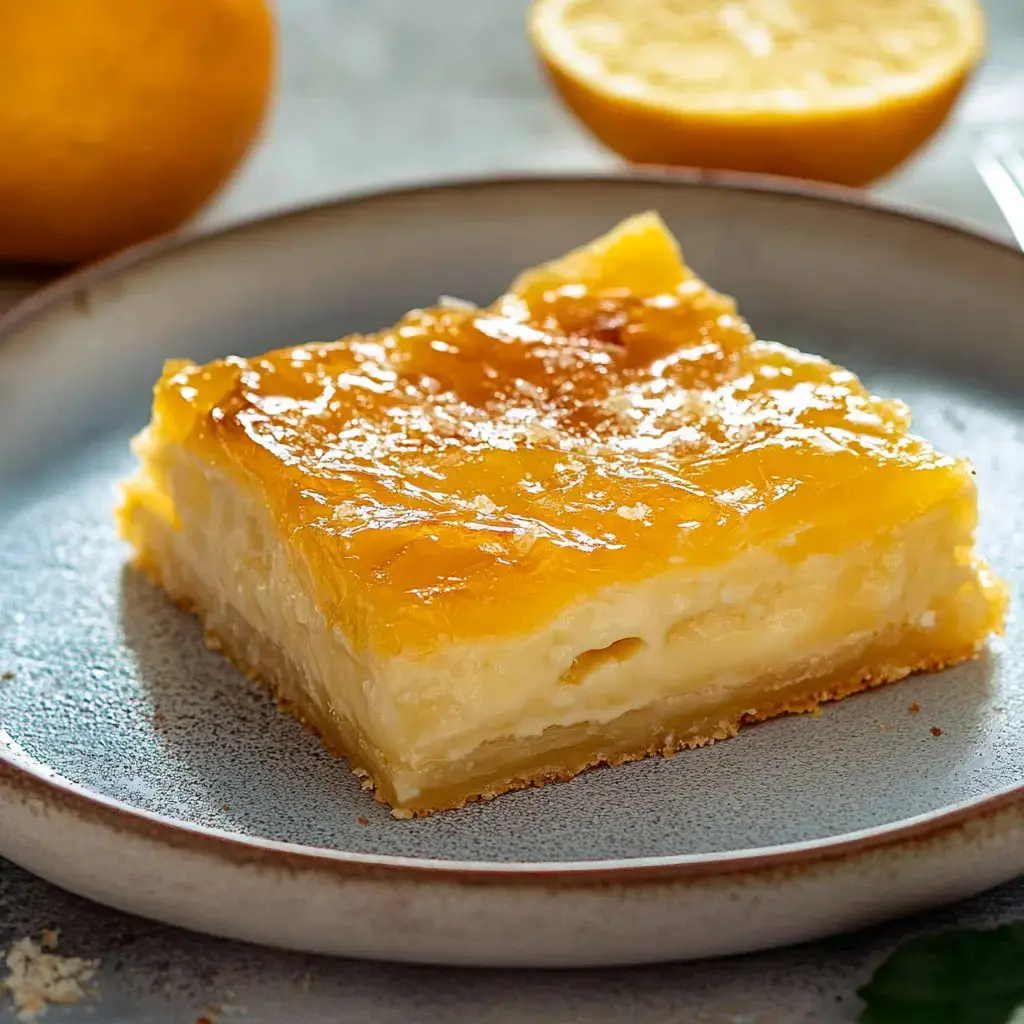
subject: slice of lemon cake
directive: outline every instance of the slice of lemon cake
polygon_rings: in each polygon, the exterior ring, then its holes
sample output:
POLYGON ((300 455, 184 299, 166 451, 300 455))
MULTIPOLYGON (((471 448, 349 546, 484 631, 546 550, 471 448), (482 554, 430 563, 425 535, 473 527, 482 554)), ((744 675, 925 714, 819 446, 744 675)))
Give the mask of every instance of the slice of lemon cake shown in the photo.
POLYGON ((589 766, 669 752, 733 735, 741 725, 969 658, 1002 623, 1006 595, 975 556, 976 491, 970 467, 911 434, 905 405, 869 394, 850 371, 753 335, 729 299, 712 291, 683 264, 676 243, 656 216, 647 213, 555 263, 527 272, 489 308, 452 304, 415 311, 384 332, 201 365, 170 361, 156 387, 152 421, 134 442, 141 466, 126 484, 118 518, 139 566, 202 618, 209 635, 370 779, 399 816, 447 808, 523 786, 569 778, 589 766))

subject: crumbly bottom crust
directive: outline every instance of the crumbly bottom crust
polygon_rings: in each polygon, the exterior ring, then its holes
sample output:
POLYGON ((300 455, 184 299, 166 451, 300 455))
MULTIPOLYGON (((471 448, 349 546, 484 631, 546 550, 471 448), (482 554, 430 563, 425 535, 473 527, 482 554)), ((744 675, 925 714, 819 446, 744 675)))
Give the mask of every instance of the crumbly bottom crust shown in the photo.
POLYGON ((149 562, 137 565, 179 605, 203 621, 207 645, 225 654, 248 678, 270 689, 278 704, 319 736, 330 751, 347 758, 367 789, 373 788, 377 800, 390 805, 396 817, 407 818, 460 807, 475 800, 489 800, 504 793, 570 779, 589 768, 622 764, 652 756, 667 756, 734 736, 742 726, 786 714, 814 712, 820 705, 924 671, 942 669, 976 656, 983 643, 974 636, 936 635, 937 631, 908 628, 877 636, 823 664, 813 663, 783 677, 766 674, 714 701, 706 691, 689 694, 623 716, 609 723, 550 728, 538 737, 483 745, 472 757, 445 767, 419 779, 416 799, 400 800, 391 781, 395 771, 379 751, 368 748, 351 724, 315 705, 309 698, 301 669, 279 648, 251 629, 238 614, 211 616, 204 609, 193 579, 186 591, 149 562))

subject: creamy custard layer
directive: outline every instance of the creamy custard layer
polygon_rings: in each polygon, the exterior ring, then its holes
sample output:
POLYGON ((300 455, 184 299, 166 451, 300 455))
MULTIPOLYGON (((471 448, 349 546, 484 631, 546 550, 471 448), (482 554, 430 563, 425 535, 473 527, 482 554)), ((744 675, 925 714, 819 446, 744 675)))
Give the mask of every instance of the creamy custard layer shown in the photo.
POLYGON ((970 468, 910 434, 906 407, 868 393, 853 374, 816 357, 755 338, 732 304, 691 274, 661 222, 647 214, 566 258, 521 276, 508 294, 486 309, 459 304, 411 313, 389 331, 206 364, 170 362, 156 387, 152 422, 135 443, 141 469, 126 485, 119 522, 139 561, 179 602, 195 608, 216 641, 374 779, 381 797, 403 812, 429 810, 574 773, 591 764, 665 752, 729 735, 741 724, 968 657, 1001 625, 1006 596, 973 555, 976 495, 970 468))

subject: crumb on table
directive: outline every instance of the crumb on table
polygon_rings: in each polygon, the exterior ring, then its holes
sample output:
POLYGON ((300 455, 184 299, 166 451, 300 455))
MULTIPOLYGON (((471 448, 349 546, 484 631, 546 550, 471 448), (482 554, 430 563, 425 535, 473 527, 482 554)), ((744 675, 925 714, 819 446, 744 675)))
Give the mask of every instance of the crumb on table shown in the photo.
POLYGON ((942 730, 934 725, 930 730, 932 737, 937 737, 942 735, 942 730))
POLYGON ((45 929, 38 943, 27 937, 17 940, 9 949, 4 960, 8 974, 0 980, 0 992, 6 992, 13 1003, 18 1020, 28 1022, 36 1020, 51 1005, 70 1005, 86 997, 85 985, 95 977, 99 961, 75 957, 67 957, 51 952, 59 940, 59 930, 45 929))
POLYGON ((909 709, 910 713, 915 715, 920 713, 920 705, 916 702, 910 703, 909 709))

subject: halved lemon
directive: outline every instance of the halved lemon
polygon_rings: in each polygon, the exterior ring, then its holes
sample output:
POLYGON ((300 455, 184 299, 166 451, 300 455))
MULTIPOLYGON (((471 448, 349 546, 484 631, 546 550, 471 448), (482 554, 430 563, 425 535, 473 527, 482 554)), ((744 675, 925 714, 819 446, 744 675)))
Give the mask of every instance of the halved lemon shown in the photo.
POLYGON ((563 99, 591 131, 612 150, 633 162, 744 170, 860 185, 886 175, 919 149, 943 124, 984 49, 985 23, 976 0, 534 0, 528 24, 531 39, 563 99))

